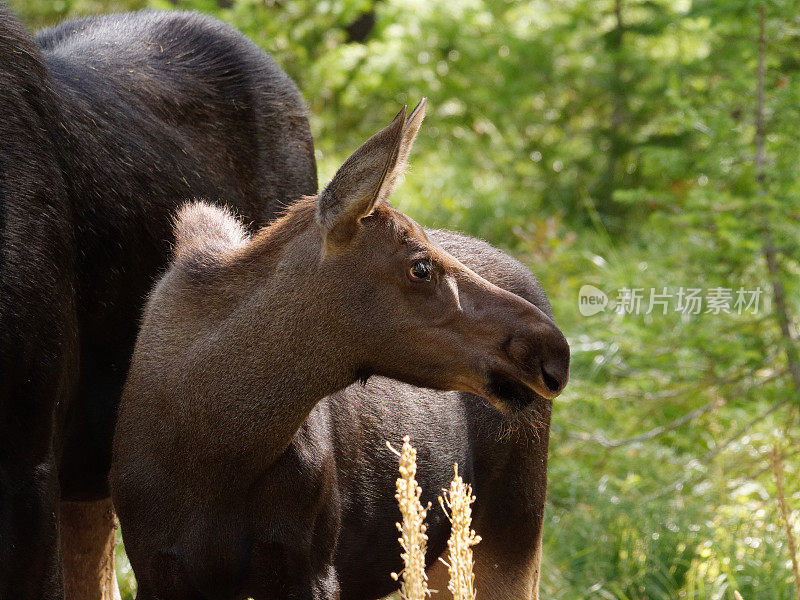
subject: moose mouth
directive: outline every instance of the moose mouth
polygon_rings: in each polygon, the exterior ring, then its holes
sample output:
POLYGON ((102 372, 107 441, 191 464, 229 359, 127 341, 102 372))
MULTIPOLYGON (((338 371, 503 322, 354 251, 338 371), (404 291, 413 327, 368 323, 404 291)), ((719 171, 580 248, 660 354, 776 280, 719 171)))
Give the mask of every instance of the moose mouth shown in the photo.
POLYGON ((502 411, 504 406, 509 411, 515 412, 522 410, 538 399, 545 399, 527 385, 512 377, 504 373, 497 371, 491 371, 488 375, 488 381, 486 385, 486 391, 489 398, 502 406, 499 407, 502 411))

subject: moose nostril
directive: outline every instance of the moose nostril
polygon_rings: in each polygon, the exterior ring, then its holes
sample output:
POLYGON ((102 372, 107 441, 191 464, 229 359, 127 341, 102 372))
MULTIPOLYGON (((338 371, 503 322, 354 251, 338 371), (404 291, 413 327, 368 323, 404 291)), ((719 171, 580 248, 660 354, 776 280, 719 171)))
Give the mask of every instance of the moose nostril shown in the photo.
POLYGON ((558 394, 563 390, 567 383, 569 376, 569 356, 568 347, 565 342, 564 347, 565 352, 555 352, 541 363, 541 369, 542 381, 548 390, 553 394, 558 394))
POLYGON ((550 392, 555 393, 559 392, 562 386, 561 381, 556 377, 552 375, 543 366, 542 373, 542 378, 545 385, 550 392))
POLYGON ((567 340, 557 328, 553 329, 554 336, 548 344, 544 359, 541 363, 541 370, 542 382, 549 392, 555 396, 559 394, 565 387, 569 378, 570 349, 567 340))
POLYGON ((505 349, 508 357, 526 373, 532 388, 541 395, 551 398, 557 397, 566 386, 569 376, 570 352, 568 342, 561 332, 554 326, 545 326, 532 330, 532 334, 526 334, 515 336, 506 342, 505 349))

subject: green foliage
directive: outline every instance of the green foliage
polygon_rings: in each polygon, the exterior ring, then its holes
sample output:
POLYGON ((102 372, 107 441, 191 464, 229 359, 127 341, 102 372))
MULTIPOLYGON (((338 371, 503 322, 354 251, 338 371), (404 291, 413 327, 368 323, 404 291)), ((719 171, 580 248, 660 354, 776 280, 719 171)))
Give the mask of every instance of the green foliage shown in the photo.
MULTIPOLYGON (((396 204, 427 225, 464 230, 517 253, 540 277, 573 348, 571 385, 555 406, 542 587, 543 598, 728 599, 738 589, 747 600, 792 598, 793 582, 767 458, 774 444, 784 449, 790 508, 799 508, 796 389, 787 374, 786 342, 768 305, 773 287, 762 254, 768 230, 778 251, 778 279, 785 288, 791 329, 796 335, 800 298, 800 181, 798 174, 800 103, 800 28, 794 2, 766 0, 765 161, 763 184, 754 167, 759 2, 716 0, 464 0, 456 3, 439 0, 219 0, 12 0, 11 4, 33 28, 70 16, 141 7, 198 9, 228 21, 270 52, 298 83, 309 104, 322 180, 330 176, 340 160, 405 104, 429 96, 429 115, 412 159, 412 171, 397 196, 396 204), (764 291, 758 313, 681 315, 671 305, 667 313, 580 315, 577 298, 585 283, 606 291, 613 302, 622 288, 651 290, 718 287, 764 291), (375 25, 364 35, 354 31, 353 24, 372 15, 375 25)), ((135 584, 121 554, 120 579, 126 596, 135 584)))

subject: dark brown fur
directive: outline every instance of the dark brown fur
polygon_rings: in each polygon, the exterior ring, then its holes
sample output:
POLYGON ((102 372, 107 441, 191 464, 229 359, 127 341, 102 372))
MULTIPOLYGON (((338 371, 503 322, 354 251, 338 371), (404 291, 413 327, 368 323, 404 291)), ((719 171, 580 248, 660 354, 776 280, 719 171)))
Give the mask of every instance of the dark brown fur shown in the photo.
MULTIPOLYGON (((305 108, 294 84, 263 51, 228 26, 195 13, 148 12, 74 20, 42 32, 34 39, 4 5, 0 2, 0 599, 57 600, 63 596, 59 551, 59 500, 94 502, 108 497, 107 477, 116 410, 131 355, 146 294, 167 263, 172 237, 172 215, 184 201, 200 197, 222 204, 222 198, 257 227, 273 219, 283 204, 316 191, 316 170, 305 108)), ((108 522, 101 521, 86 526, 103 528, 108 536, 108 522)))
MULTIPOLYGON (((302 198, 280 219, 250 239, 224 211, 199 203, 184 209, 178 219, 175 261, 150 295, 120 408, 111 476, 112 491, 142 598, 337 598, 340 584, 346 598, 376 597, 385 591, 380 581, 396 563, 398 550, 389 546, 395 513, 392 500, 393 456, 375 446, 408 432, 416 437, 426 484, 446 480, 456 459, 472 481, 478 469, 488 501, 476 516, 490 538, 486 546, 513 572, 526 573, 529 592, 535 590, 536 550, 540 530, 549 403, 566 385, 569 356, 566 340, 545 311, 520 296, 493 285, 430 240, 423 228, 385 203, 401 172, 424 112, 422 103, 407 120, 403 113, 352 155, 318 197, 302 198), (502 446, 488 441, 504 433, 497 408, 513 415, 532 404, 539 428, 520 428, 521 438, 502 446), (392 397, 383 397, 387 376, 416 386, 477 393, 493 402, 493 418, 483 418, 488 406, 474 396, 428 392, 393 383, 392 397), (495 534, 509 533, 511 525, 530 538, 516 547, 504 548, 495 534), (520 461, 514 450, 533 450, 534 462, 520 461), (360 393, 347 385, 375 376, 360 393), (541 477, 529 485, 524 479, 537 473, 541 477), (433 405, 445 414, 431 415, 433 405)), ((440 514, 433 524, 432 550, 441 552, 446 527, 440 514)))

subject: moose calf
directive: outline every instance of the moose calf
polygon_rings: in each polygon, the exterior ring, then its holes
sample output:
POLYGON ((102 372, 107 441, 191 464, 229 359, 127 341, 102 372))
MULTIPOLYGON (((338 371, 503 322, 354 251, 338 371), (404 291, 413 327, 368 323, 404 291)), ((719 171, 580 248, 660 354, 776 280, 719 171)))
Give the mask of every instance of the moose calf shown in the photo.
MULTIPOLYGON (((250 238, 226 211, 201 203, 184 207, 177 223, 174 261, 149 298, 120 406, 110 482, 141 599, 164 598, 332 599, 339 597, 337 543, 355 541, 352 500, 362 495, 391 495, 391 490, 374 487, 386 478, 369 479, 372 458, 361 452, 384 433, 369 421, 404 422, 397 405, 372 401, 359 405, 360 395, 339 393, 349 385, 379 375, 417 386, 477 394, 504 411, 515 412, 539 397, 545 403, 560 393, 568 379, 569 348, 563 335, 543 309, 481 277, 433 242, 415 222, 385 203, 401 174, 424 114, 424 100, 407 119, 405 111, 351 155, 319 196, 300 198, 280 219, 250 238)), ((460 453, 481 441, 471 439, 465 412, 460 453)), ((394 521, 394 511, 369 517, 394 521)), ((437 462, 449 462, 449 453, 440 451, 437 462)), ((355 574, 346 574, 355 597, 355 574)), ((421 409, 408 417, 427 417, 421 409)), ((370 582, 377 574, 361 573, 370 582)), ((365 598, 377 590, 362 590, 365 598)))

